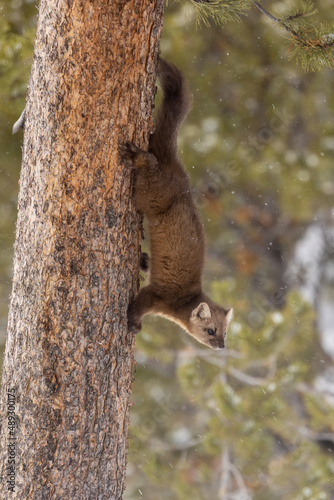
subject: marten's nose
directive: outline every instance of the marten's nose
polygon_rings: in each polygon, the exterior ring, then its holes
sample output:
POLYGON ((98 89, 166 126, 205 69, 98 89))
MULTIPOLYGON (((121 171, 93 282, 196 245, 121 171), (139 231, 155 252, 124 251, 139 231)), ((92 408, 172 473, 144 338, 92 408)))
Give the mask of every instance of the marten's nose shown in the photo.
POLYGON ((221 349, 225 348, 225 343, 223 337, 222 339, 218 339, 218 343, 219 349, 221 349))

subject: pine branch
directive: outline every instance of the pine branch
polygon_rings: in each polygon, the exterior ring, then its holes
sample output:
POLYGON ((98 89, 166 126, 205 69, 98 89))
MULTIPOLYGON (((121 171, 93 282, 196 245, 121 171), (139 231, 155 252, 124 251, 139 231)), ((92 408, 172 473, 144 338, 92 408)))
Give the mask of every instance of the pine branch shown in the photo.
POLYGON ((320 29, 314 27, 307 38, 299 37, 294 37, 290 46, 289 53, 290 51, 290 58, 296 57, 297 62, 301 63, 302 67, 311 71, 316 71, 323 67, 334 68, 334 31, 333 27, 326 25, 321 25, 320 29))
POLYGON ((310 18, 317 13, 311 0, 301 0, 295 9, 291 11, 288 15, 277 17, 272 14, 261 5, 261 3, 255 0, 191 0, 195 7, 197 14, 197 20, 204 22, 206 26, 210 26, 210 18, 220 25, 229 21, 236 20, 240 21, 240 16, 244 14, 253 5, 262 13, 267 16, 270 20, 276 23, 289 34, 291 42, 289 52, 291 58, 295 57, 297 61, 301 63, 303 68, 312 71, 325 67, 334 68, 334 27, 329 25, 321 24, 317 27, 312 22, 310 18))
POLYGON ((297 61, 301 63, 303 68, 309 70, 314 71, 323 67, 334 68, 334 62, 333 51, 334 47, 334 30, 332 26, 322 24, 318 27, 314 26, 309 18, 318 12, 313 7, 312 2, 306 1, 301 4, 298 9, 286 16, 281 18, 277 18, 267 11, 255 0, 250 0, 259 10, 273 21, 277 23, 292 36, 290 48, 290 58, 295 57, 297 61))
POLYGON ((281 22, 281 19, 277 18, 270 13, 260 5, 257 1, 251 0, 254 5, 264 14, 272 20, 276 22, 281 22))
POLYGON ((216 24, 221 25, 231 21, 240 21, 240 16, 246 14, 251 5, 251 0, 191 0, 195 8, 197 16, 197 22, 203 22, 206 26, 210 26, 210 19, 212 19, 216 24))
POLYGON ((304 19, 309 16, 315 14, 317 11, 313 9, 313 5, 309 2, 305 2, 304 6, 303 12, 297 11, 285 17, 279 18, 272 15, 272 14, 262 7, 260 3, 254 0, 251 0, 254 6, 273 21, 279 24, 283 28, 295 37, 300 38, 301 36, 301 25, 297 26, 297 29, 293 27, 295 26, 298 19, 298 24, 304 19))

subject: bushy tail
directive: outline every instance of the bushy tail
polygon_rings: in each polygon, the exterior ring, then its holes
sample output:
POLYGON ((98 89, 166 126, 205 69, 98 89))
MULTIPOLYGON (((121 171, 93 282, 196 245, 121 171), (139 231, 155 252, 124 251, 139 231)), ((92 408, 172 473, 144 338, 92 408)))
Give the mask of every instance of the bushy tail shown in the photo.
POLYGON ((160 58, 158 69, 158 75, 163 92, 163 100, 157 114, 155 131, 150 140, 150 149, 160 162, 168 162, 176 157, 177 147, 177 136, 179 128, 181 124, 190 110, 192 100, 189 90, 182 73, 177 67, 160 58))

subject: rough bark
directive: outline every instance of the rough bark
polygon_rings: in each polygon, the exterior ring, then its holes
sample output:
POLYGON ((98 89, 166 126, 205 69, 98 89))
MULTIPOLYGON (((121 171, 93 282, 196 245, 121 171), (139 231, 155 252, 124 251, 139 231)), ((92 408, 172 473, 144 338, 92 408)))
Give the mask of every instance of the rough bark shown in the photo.
POLYGON ((155 71, 162 20, 163 0, 108 1, 104 0, 41 0, 34 58, 28 92, 14 264, 14 276, 1 392, 2 420, 0 451, 2 484, 0 498, 49 499, 121 499, 124 486, 133 362, 133 339, 127 330, 126 312, 129 301, 137 289, 140 234, 137 214, 131 200, 133 176, 119 163, 118 141, 131 140, 145 149, 152 126, 151 115, 155 84, 155 71), (8 491, 8 458, 15 452, 15 492, 8 491), (15 411, 15 426, 11 418, 15 411))

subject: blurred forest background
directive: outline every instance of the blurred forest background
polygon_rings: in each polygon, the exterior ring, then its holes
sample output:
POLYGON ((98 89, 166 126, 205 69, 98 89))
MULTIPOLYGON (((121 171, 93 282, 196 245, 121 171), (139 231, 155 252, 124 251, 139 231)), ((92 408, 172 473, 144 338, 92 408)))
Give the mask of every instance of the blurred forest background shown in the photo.
MULTIPOLYGON (((145 318, 142 332, 136 338, 135 355, 137 362, 133 392, 130 444, 125 500, 205 500, 209 498, 229 500, 270 500, 334 499, 334 171, 334 71, 306 72, 289 57, 289 45, 282 30, 254 8, 237 23, 227 23, 221 27, 197 25, 193 4, 184 1, 167 3, 161 47, 163 56, 181 68, 185 73, 194 97, 194 106, 180 133, 180 153, 190 173, 196 197, 206 228, 208 247, 204 287, 213 299, 227 307, 234 306, 235 316, 228 335, 228 348, 223 352, 215 352, 197 344, 166 319, 145 318)), ((21 155, 22 134, 11 136, 12 126, 23 110, 33 51, 37 6, 33 0, 0 0, 0 342, 4 344, 11 282, 14 234, 21 155)), ((333 23, 334 13, 330 0, 316 2, 321 18, 333 23)), ((275 14, 287 4, 267 1, 262 5, 275 14)))

